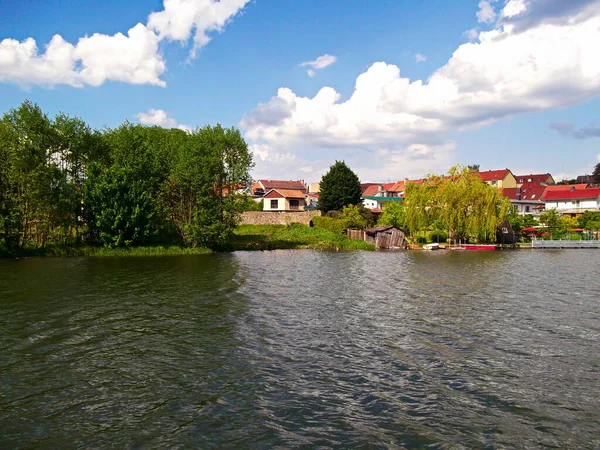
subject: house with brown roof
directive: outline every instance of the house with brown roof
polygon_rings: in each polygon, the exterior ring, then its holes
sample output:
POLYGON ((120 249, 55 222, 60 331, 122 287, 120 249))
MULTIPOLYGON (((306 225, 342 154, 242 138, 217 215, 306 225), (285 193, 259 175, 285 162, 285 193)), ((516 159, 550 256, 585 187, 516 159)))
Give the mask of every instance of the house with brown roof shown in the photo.
POLYGON ((252 184, 252 195, 257 196, 264 196, 268 192, 273 189, 299 190, 304 194, 308 194, 308 188, 304 181, 305 180, 272 180, 262 179, 252 184))
POLYGON ((271 189, 263 196, 263 211, 304 211, 306 204, 306 197, 305 193, 297 189, 271 189))
POLYGON ((501 170, 491 170, 482 172, 478 172, 482 180, 488 184, 495 187, 500 188, 517 188, 517 182, 512 172, 508 169, 503 169, 501 170))
POLYGON ((555 181, 550 173, 543 174, 518 175, 514 175, 515 179, 516 179, 517 187, 520 187, 525 184, 535 184, 543 186, 553 185, 556 184, 555 181))

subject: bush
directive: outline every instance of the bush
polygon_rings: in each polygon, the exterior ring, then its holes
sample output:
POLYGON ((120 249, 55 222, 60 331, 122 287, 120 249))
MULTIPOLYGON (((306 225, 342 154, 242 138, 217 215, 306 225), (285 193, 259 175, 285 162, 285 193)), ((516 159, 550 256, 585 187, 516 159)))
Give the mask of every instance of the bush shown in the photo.
POLYGON ((342 213, 342 211, 335 210, 331 210, 326 213, 326 217, 334 218, 338 218, 342 213))
POLYGON ((569 236, 569 240, 576 241, 582 240, 582 236, 580 234, 576 233, 571 233, 569 236))
POLYGON ((433 230, 428 233, 429 240, 432 242, 439 243, 443 243, 447 242, 448 238, 448 234, 444 231, 440 230, 433 230))
POLYGON ((416 242, 419 244, 426 244, 427 242, 427 238, 423 236, 417 236, 416 238, 416 242))
POLYGON ((360 207, 352 205, 348 205, 343 208, 343 213, 339 216, 339 220, 341 220, 344 222, 346 229, 364 229, 367 225, 366 221, 362 216, 360 212, 360 207))
POLYGON ((332 232, 336 234, 344 234, 347 228, 345 221, 329 217, 322 217, 316 216, 312 218, 312 220, 315 228, 319 228, 327 230, 332 232))

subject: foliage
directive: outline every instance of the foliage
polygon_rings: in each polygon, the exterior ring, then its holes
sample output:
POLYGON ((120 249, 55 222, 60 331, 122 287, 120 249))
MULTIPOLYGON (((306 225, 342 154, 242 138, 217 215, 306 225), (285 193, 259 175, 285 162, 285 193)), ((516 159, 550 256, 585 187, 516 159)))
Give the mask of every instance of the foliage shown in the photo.
POLYGON ((345 222, 339 218, 335 218, 324 216, 316 216, 311 219, 315 228, 323 229, 339 235, 344 234, 347 228, 345 222))
POLYGON ((342 161, 337 161, 332 165, 327 173, 323 175, 320 184, 319 202, 318 207, 325 213, 332 210, 342 210, 344 206, 351 205, 358 205, 361 201, 361 191, 360 182, 356 174, 342 161))
POLYGON ((428 237, 431 242, 439 243, 443 243, 447 242, 448 238, 448 236, 447 232, 440 230, 433 230, 428 233, 428 237))
POLYGON ((562 220, 564 226, 567 230, 571 229, 579 227, 578 226, 578 222, 577 218, 572 217, 568 215, 564 215, 562 216, 561 217, 561 222, 562 220))
POLYGON ((250 197, 246 196, 242 196, 240 199, 242 211, 263 211, 264 205, 264 199, 259 200, 261 201, 256 201, 250 197))
MULTIPOLYGON (((374 250, 375 246, 366 242, 352 240, 343 235, 322 228, 312 227, 296 223, 288 226, 280 225, 241 225, 237 228, 231 241, 223 247, 229 250, 263 250, 286 249, 312 249, 338 251, 355 250, 374 250)), ((325 219, 337 220, 330 218, 325 219)))
POLYGON ((484 183, 476 173, 467 168, 456 166, 450 169, 447 177, 431 175, 421 184, 411 183, 407 185, 405 196, 406 225, 412 233, 428 229, 435 224, 436 228, 447 230, 451 239, 465 239, 474 240, 478 242, 495 241, 497 228, 507 217, 510 205, 509 200, 501 195, 498 190, 484 183))
POLYGON ((594 181, 594 183, 599 184, 600 184, 600 163, 596 164, 596 165, 592 174, 592 177, 594 181))
POLYGON ((587 230, 596 230, 600 229, 600 211, 585 211, 578 219, 578 226, 587 230))
POLYGON ((416 243, 421 244, 426 244, 427 242, 427 238, 424 236, 417 236, 416 239, 416 243))
POLYGON ((391 225, 400 228, 404 228, 406 221, 406 214, 404 206, 401 202, 393 201, 385 203, 383 212, 380 218, 379 217, 378 225, 391 225))
POLYGON ((116 128, 94 131, 82 120, 62 114, 50 119, 37 105, 27 101, 20 106, 5 113, 0 121, 0 246, 5 253, 18 254, 20 249, 40 248, 49 245, 84 245, 131 246, 151 243, 181 243, 193 247, 218 245, 230 237, 247 200, 235 193, 239 186, 247 186, 252 160, 251 154, 237 129, 206 126, 190 133, 177 129, 167 129, 125 123, 116 128))
POLYGON ((343 221, 346 229, 365 229, 367 222, 363 217, 360 210, 359 206, 353 205, 347 205, 349 206, 344 206, 343 211, 338 220, 343 221))
POLYGON ((547 227, 547 233, 549 239, 560 239, 564 235, 567 230, 565 223, 555 209, 551 209, 543 212, 540 216, 540 222, 547 227))

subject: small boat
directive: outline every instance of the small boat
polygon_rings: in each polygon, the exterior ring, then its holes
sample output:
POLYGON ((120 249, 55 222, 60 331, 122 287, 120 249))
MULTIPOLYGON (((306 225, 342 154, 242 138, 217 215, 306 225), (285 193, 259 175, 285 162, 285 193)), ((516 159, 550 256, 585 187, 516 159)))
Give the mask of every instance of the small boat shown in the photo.
POLYGON ((429 244, 423 245, 423 250, 439 250, 440 248, 440 244, 438 243, 431 243, 429 244))
POLYGON ((495 244, 462 244, 464 245, 460 246, 466 250, 490 251, 494 251, 497 248, 495 244))

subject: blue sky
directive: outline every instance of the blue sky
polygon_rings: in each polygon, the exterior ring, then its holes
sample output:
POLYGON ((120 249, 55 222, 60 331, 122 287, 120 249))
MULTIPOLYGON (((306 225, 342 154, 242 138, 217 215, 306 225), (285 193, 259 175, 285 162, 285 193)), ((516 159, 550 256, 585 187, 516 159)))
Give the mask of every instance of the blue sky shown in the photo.
POLYGON ((192 127, 217 123, 240 126, 256 156, 255 177, 300 178, 315 182, 335 159, 345 159, 364 181, 384 181, 444 172, 453 164, 480 164, 483 169, 511 168, 515 173, 549 171, 558 178, 591 172, 600 155, 600 64, 593 48, 600 48, 600 2, 596 0, 572 0, 567 7, 557 0, 396 1, 236 0, 99 1, 7 1, 0 2, 0 111, 18 106, 25 98, 37 102, 49 115, 61 111, 81 117, 94 127, 115 126, 126 120, 168 126, 192 127))

